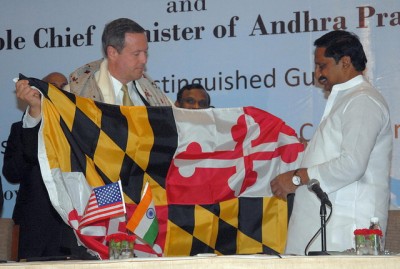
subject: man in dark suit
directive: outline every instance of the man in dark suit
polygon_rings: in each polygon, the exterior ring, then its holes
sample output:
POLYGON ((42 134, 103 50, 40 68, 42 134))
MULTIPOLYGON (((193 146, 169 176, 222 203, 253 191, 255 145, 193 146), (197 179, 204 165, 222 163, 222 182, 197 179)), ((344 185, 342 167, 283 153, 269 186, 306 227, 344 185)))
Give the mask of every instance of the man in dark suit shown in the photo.
MULTIPOLYGON (((76 239, 71 228, 66 224, 63 221, 52 205, 44 183, 42 177, 37 155, 38 153, 38 133, 39 125, 33 128, 23 128, 21 120, 12 124, 10 133, 5 151, 3 163, 3 176, 11 183, 19 183, 20 185, 18 194, 12 217, 15 223, 20 227, 18 257, 20 259, 31 259, 43 257, 56 257, 70 255, 72 254, 71 245, 77 247, 76 239)), ((51 73, 42 80, 61 88, 67 83, 67 79, 61 73, 51 73)))
POLYGON ((68 254, 62 252, 60 248, 60 243, 62 239, 62 225, 64 224, 61 218, 52 206, 44 184, 42 178, 37 156, 37 138, 37 134, 31 132, 38 132, 37 128, 22 128, 22 121, 12 124, 11 130, 4 155, 3 174, 10 183, 19 183, 20 185, 16 203, 13 213, 13 219, 15 223, 20 226, 18 255, 20 259, 48 256, 58 256, 68 254))

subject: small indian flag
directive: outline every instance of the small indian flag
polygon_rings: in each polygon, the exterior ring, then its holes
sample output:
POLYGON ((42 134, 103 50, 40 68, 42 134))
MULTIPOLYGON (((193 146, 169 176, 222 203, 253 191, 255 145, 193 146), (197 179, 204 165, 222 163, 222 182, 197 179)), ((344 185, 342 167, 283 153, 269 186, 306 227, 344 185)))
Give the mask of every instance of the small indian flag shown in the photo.
POLYGON ((152 246, 158 234, 158 222, 157 218, 151 190, 148 181, 144 188, 141 200, 136 209, 132 215, 126 226, 126 228, 135 234, 140 238, 147 243, 152 246))

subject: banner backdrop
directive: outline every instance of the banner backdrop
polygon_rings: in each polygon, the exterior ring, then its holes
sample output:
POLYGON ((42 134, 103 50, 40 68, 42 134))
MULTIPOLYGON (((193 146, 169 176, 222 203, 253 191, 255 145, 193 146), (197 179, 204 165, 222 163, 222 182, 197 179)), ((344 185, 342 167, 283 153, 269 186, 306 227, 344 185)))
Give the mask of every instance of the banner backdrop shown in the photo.
MULTIPOLYGON (((313 85, 314 53, 313 41, 329 31, 342 28, 355 33, 360 37, 368 57, 366 75, 385 97, 389 105, 392 118, 394 148, 391 174, 392 178, 392 208, 397 208, 400 203, 400 155, 399 147, 400 111, 397 103, 400 98, 400 34, 400 2, 396 0, 342 0, 330 1, 310 0, 306 1, 224 0, 147 1, 131 0, 107 1, 103 0, 71 1, 52 0, 30 1, 1 0, 0 19, 0 115, 1 164, 11 124, 21 119, 25 106, 17 103, 13 79, 22 73, 28 76, 41 78, 53 71, 59 71, 67 76, 78 67, 102 57, 101 46, 101 35, 105 24, 114 19, 121 17, 131 18, 147 29, 149 48, 148 72, 171 99, 175 100, 178 89, 189 81, 203 84, 209 92, 214 107, 231 107, 254 106, 267 111, 282 119, 306 139, 310 139, 319 123, 326 101, 323 91, 313 85)), ((9 184, 2 175, 3 193, 5 200, 2 217, 11 217, 19 185, 9 184)))

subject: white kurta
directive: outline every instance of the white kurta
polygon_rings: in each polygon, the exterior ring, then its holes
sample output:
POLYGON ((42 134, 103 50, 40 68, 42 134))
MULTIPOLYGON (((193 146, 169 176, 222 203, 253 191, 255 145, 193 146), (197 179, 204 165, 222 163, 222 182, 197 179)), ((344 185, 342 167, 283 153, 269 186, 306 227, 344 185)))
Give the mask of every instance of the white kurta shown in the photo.
MULTIPOLYGON (((334 86, 328 99, 324 114, 320 124, 306 149, 301 167, 307 167, 310 179, 314 178, 318 180, 323 191, 327 193, 333 205, 332 216, 326 227, 327 251, 342 251, 354 247, 353 231, 357 228, 367 228, 371 217, 375 216, 379 218, 382 229, 386 230, 390 194, 389 183, 389 178, 392 143, 392 133, 388 107, 384 99, 379 92, 375 89, 360 75, 345 83, 334 86)), ((315 194, 309 191, 306 186, 301 186, 296 191, 294 205, 289 225, 286 253, 304 255, 307 244, 320 227, 321 223, 320 212, 320 201, 315 194)), ((308 250, 321 251, 321 239, 319 235, 308 250)), ((328 216, 330 211, 327 207, 328 216)))

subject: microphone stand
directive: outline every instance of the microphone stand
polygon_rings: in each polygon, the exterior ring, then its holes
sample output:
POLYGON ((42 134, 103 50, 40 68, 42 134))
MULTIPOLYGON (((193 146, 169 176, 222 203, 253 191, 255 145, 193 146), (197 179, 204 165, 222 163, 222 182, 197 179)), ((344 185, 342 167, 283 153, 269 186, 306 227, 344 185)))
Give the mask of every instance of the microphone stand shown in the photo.
POLYGON ((308 256, 328 255, 331 255, 327 252, 326 247, 326 206, 325 201, 321 201, 320 211, 321 223, 321 246, 322 250, 320 251, 310 251, 308 252, 308 256))

